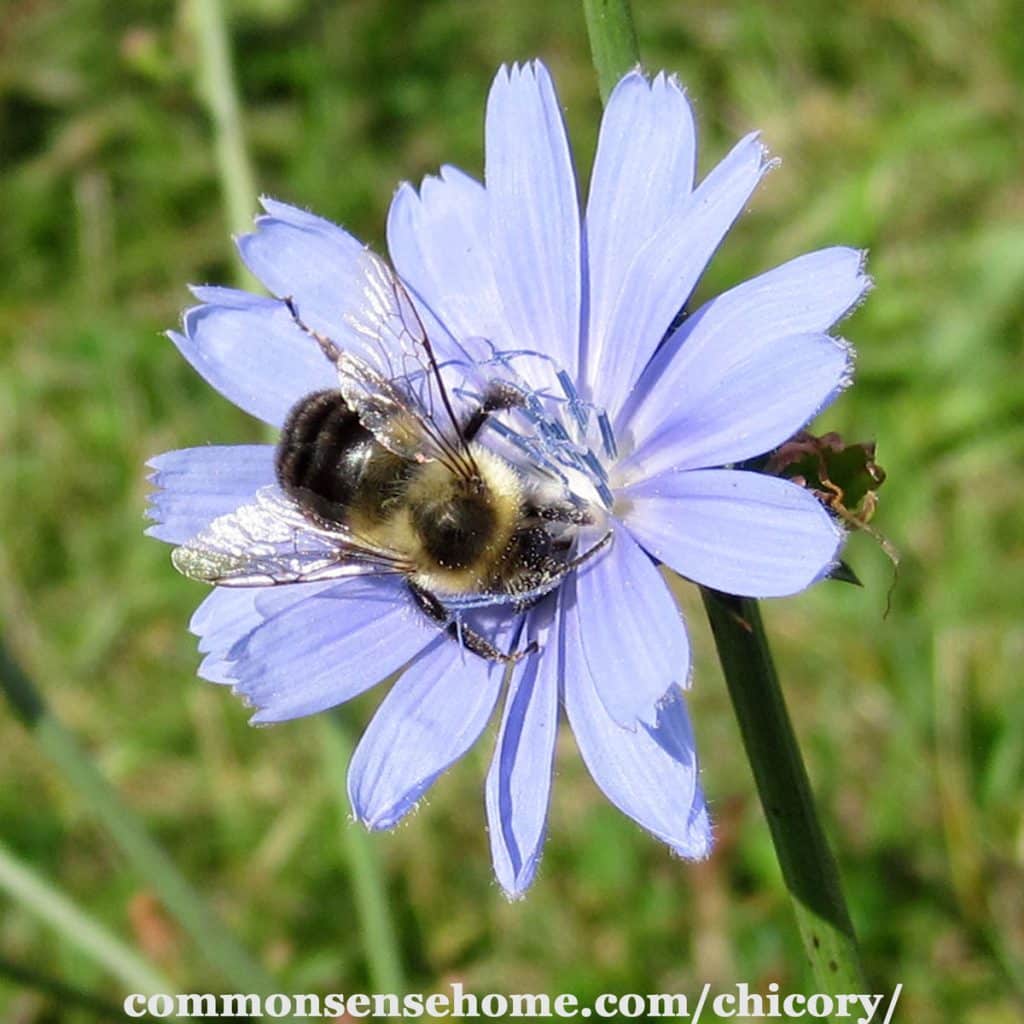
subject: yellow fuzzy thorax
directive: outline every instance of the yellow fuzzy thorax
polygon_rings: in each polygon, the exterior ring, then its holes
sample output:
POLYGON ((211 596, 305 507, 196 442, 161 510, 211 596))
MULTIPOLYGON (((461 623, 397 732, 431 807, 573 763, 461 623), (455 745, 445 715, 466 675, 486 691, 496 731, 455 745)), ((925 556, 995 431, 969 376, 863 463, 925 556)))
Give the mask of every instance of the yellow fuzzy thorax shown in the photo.
POLYGON ((470 450, 478 468, 481 488, 493 517, 488 536, 480 554, 468 566, 452 567, 441 564, 427 551, 414 523, 414 511, 428 505, 443 503, 459 494, 466 484, 446 466, 436 461, 426 462, 416 468, 401 497, 393 502, 385 516, 374 521, 352 522, 358 533, 373 543, 400 554, 413 568, 410 579, 423 589, 442 597, 446 594, 465 594, 485 590, 506 550, 520 520, 523 503, 523 484, 518 474, 508 462, 488 449, 472 443, 470 450))

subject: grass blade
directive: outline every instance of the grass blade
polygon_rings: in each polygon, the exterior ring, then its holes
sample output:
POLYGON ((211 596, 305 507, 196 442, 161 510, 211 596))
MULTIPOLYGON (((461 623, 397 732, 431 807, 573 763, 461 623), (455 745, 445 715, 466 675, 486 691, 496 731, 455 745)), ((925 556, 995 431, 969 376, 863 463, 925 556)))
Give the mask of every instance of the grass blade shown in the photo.
MULTIPOLYGON (((254 174, 246 146, 228 31, 221 0, 192 0, 190 11, 196 38, 198 55, 197 78, 198 91, 208 110, 212 123, 215 154, 226 218, 232 234, 242 234, 251 230, 257 197, 254 174)), ((239 287, 259 290, 258 284, 235 255, 236 276, 239 287)))
POLYGON ((174 915, 208 960, 224 978, 241 991, 265 995, 278 990, 273 982, 238 943, 176 867, 165 851, 151 838, 138 818, 120 799, 116 791, 99 771, 93 761, 58 720, 33 683, 10 656, 0 639, 0 686, 18 717, 29 730, 40 747, 59 768, 68 784, 74 788, 120 848, 137 874, 151 885, 168 911, 174 915))
POLYGON ((338 715, 325 715, 320 718, 325 772, 336 794, 339 813, 339 832, 344 848, 354 892, 369 975, 374 991, 402 994, 404 983, 401 955, 390 911, 385 883, 372 846, 372 839, 361 826, 352 821, 345 783, 348 763, 354 748, 346 724, 338 715))
POLYGON ((0 843, 0 887, 14 900, 44 921, 62 936, 104 967, 132 991, 148 994, 174 991, 169 981, 117 937, 79 907, 65 894, 19 860, 7 847, 0 843))

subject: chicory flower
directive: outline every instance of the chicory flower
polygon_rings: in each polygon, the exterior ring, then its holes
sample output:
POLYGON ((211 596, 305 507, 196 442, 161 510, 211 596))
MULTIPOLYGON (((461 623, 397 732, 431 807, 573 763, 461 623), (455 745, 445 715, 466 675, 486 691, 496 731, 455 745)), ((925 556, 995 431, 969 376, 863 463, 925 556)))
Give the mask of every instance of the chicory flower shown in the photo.
MULTIPOLYGON (((733 467, 778 446, 813 418, 850 381, 851 349, 828 332, 861 299, 868 285, 859 251, 835 247, 799 257, 719 296, 678 321, 704 268, 771 165, 756 134, 744 137, 702 182, 695 184, 695 132, 691 107, 674 77, 630 72, 615 87, 604 114, 587 203, 582 209, 565 127, 550 76, 537 62, 499 70, 487 102, 484 185, 450 166, 415 189, 403 184, 392 201, 387 230, 390 259, 440 350, 486 350, 489 375, 510 373, 537 398, 533 419, 504 435, 520 458, 548 458, 602 515, 612 541, 528 612, 497 606, 485 618, 493 637, 520 637, 537 645, 509 674, 493 760, 486 781, 486 806, 495 871, 506 894, 518 897, 532 882, 544 839, 560 706, 564 708, 584 762, 612 803, 685 858, 706 857, 712 838, 683 691, 689 683, 690 653, 685 627, 658 565, 717 590, 759 598, 794 594, 823 577, 836 562, 843 531, 813 495, 789 481, 733 467), (560 449, 536 441, 553 433, 573 439, 560 449)), ((256 708, 255 722, 279 722, 340 704, 408 665, 381 703, 352 757, 348 788, 357 817, 370 828, 390 828, 412 809, 434 780, 479 738, 501 699, 506 666, 467 654, 414 606, 401 579, 363 577, 270 588, 215 588, 193 617, 207 680, 229 684, 256 708)), ((209 384, 254 416, 277 428, 302 396, 338 385, 334 369, 280 300, 288 297, 310 327, 343 345, 357 295, 361 244, 343 229, 302 210, 265 198, 256 232, 239 240, 242 258, 276 299, 220 288, 195 288, 200 303, 170 337, 209 384)), ((153 459, 152 535, 179 545, 275 483, 273 445, 249 445, 178 450, 153 459)))

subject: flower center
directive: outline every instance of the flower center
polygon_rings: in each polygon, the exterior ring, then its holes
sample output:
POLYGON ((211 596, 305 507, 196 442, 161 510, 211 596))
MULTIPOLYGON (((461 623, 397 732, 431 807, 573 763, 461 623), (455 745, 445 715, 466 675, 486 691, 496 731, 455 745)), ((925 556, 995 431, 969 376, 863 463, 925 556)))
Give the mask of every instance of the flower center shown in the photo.
POLYGON ((619 454, 610 420, 605 410, 583 399, 569 374, 547 355, 526 350, 498 351, 485 342, 491 354, 473 361, 465 383, 455 391, 461 398, 479 403, 488 389, 498 385, 518 396, 518 404, 487 419, 486 429, 503 444, 511 460, 557 478, 569 494, 584 504, 610 511, 615 501, 609 481, 609 469, 619 454))

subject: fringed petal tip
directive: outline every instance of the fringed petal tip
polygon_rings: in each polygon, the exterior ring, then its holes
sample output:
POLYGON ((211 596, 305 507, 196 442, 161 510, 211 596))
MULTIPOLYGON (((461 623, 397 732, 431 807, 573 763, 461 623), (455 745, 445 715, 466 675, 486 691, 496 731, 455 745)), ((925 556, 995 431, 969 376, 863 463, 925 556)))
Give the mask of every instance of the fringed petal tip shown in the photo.
POLYGON ((165 516, 161 506, 157 501, 152 501, 146 505, 143 515, 143 521, 148 524, 143 528, 143 535, 169 544, 176 545, 182 542, 178 539, 179 531, 165 522, 165 516))
MULTIPOLYGON (((351 813, 347 816, 346 823, 346 827, 352 827, 361 829, 372 834, 375 830, 371 822, 365 820, 355 813, 351 813)), ((351 797, 349 799, 351 806, 351 797)))
POLYGON ((426 786, 419 796, 412 799, 403 799, 388 807, 380 808, 373 817, 357 814, 353 815, 353 823, 371 833, 391 831, 408 821, 410 817, 417 813, 426 802, 425 795, 426 786))
POLYGON ((535 865, 526 876, 517 877, 510 887, 506 886, 500 879, 495 879, 504 898, 510 905, 524 901, 529 890, 532 886, 535 876, 535 865))
MULTIPOLYGON (((545 824, 536 840, 535 844, 521 863, 514 867, 505 859, 499 860, 494 857, 493 862, 496 879, 506 900, 510 903, 522 901, 533 884, 541 863, 547 831, 545 824)), ((550 792, 551 781, 550 775, 545 787, 546 794, 550 792)), ((543 816, 546 824, 547 812, 547 800, 545 800, 543 816)), ((494 845, 492 835, 492 851, 494 845)))
POLYGON ((499 83, 503 85, 513 84, 522 79, 528 77, 536 81, 544 82, 553 89, 553 84, 550 73, 543 61, 537 58, 526 61, 516 61, 500 65, 492 83, 492 88, 499 83))
MULTIPOLYGON (((305 208, 288 203, 265 194, 259 197, 259 202, 265 212, 267 219, 274 219, 300 227, 337 232, 343 235, 348 235, 342 228, 325 218, 305 208)), ((253 222, 259 226, 260 220, 264 219, 263 215, 257 214, 253 222)))
POLYGON ((612 96, 616 90, 624 85, 628 88, 632 83, 643 82, 651 91, 668 89, 682 94, 689 99, 688 91, 675 72, 660 70, 653 74, 646 68, 642 62, 638 62, 620 77, 613 88, 612 96))
POLYGON ((746 147, 755 147, 758 158, 759 166, 762 176, 778 168, 782 163, 781 157, 773 155, 768 144, 762 139, 762 131, 758 129, 750 132, 740 140, 734 148, 734 152, 746 147))
POLYGON ((853 384, 857 351, 853 344, 844 337, 829 335, 827 336, 844 356, 844 366, 835 387, 824 398, 812 416, 805 422, 804 426, 831 405, 839 395, 853 384))
MULTIPOLYGON (((536 838, 536 843, 525 859, 517 865, 513 865, 506 856, 492 856, 495 879, 505 898, 510 904, 522 901, 534 883, 542 859, 544 845, 546 838, 546 826, 536 838)), ((550 775, 545 787, 545 794, 550 791, 551 782, 550 775)), ((492 832, 491 837, 492 855, 495 850, 495 838, 492 832)), ((545 797, 544 820, 547 816, 547 801, 545 797)))
MULTIPOLYGON (((234 687, 237 681, 233 673, 234 662, 227 656, 220 652, 210 652, 205 654, 197 670, 197 675, 204 680, 220 685, 228 685, 234 687)), ((253 707, 244 694, 237 694, 246 707, 253 707)))
POLYGON ((686 87, 681 81, 676 73, 672 72, 660 71, 655 79, 655 83, 662 83, 666 87, 682 94, 692 106, 693 102, 686 87))
POLYGON ((685 843, 672 843, 670 847, 673 854, 687 861, 703 861, 710 857, 715 844, 714 827, 705 799, 702 788, 698 782, 692 809, 685 843))
POLYGON ((273 445, 206 445, 194 448, 173 450, 151 457, 147 463, 147 480, 153 489, 147 496, 146 516, 155 523, 145 533, 169 543, 181 544, 198 534, 217 517, 232 512, 252 497, 260 488, 274 482, 273 445))
POLYGON ((287 204, 267 194, 263 193, 257 198, 260 205, 266 213, 272 216, 279 216, 286 220, 288 214, 294 212, 302 213, 308 216, 317 216, 308 210, 302 210, 289 204, 287 204))
POLYGON ((869 249, 861 249, 849 248, 849 252, 856 255, 857 265, 855 279, 859 287, 855 296, 845 310, 838 314, 835 321, 837 323, 849 317, 862 306, 875 286, 874 278, 867 271, 869 255, 869 249))
POLYGON ((246 690, 244 681, 238 677, 239 668, 237 658, 233 657, 230 651, 226 654, 220 650, 205 654, 197 670, 197 675, 204 680, 213 684, 228 687, 231 693, 250 714, 247 724, 254 728, 265 728, 283 723, 269 712, 268 709, 253 700, 246 690))
POLYGON ((691 102, 688 92, 676 73, 660 70, 653 75, 639 62, 633 68, 620 78, 615 88, 619 88, 623 83, 630 84, 641 80, 652 93, 659 92, 670 92, 679 94, 691 102))
MULTIPOLYGON (((271 309, 279 300, 238 289, 222 286, 189 284, 188 291, 204 305, 220 306, 232 309, 271 309)), ((191 307, 183 312, 183 324, 187 321, 188 316, 192 311, 191 307)))

